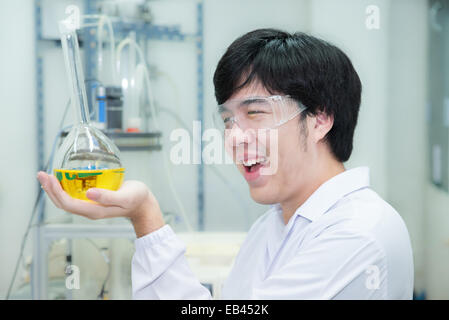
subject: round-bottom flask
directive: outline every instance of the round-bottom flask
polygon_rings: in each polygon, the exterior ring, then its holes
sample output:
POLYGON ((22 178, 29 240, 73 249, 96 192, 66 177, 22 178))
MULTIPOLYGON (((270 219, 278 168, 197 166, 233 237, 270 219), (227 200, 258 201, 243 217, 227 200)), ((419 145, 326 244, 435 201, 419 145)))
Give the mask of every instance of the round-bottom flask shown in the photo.
POLYGON ((123 181, 125 171, 120 160, 119 151, 115 144, 98 129, 85 123, 80 123, 71 130, 58 151, 56 168, 54 172, 62 187, 68 194, 75 198, 83 200, 89 200, 86 196, 86 191, 91 188, 102 188, 112 190, 118 190, 123 181))

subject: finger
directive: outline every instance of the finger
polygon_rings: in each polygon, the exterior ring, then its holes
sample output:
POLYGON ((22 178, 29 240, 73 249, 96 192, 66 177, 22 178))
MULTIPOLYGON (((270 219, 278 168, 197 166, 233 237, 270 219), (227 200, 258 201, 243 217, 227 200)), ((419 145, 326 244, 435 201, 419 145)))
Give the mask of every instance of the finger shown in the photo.
POLYGON ((40 171, 42 172, 39 172, 37 177, 40 182, 42 187, 47 194, 55 205, 57 206, 55 207, 61 208, 61 204, 57 198, 55 196, 51 187, 51 182, 47 173, 40 171))
POLYGON ((90 188, 86 193, 87 198, 105 206, 117 206, 125 209, 129 207, 130 198, 123 190, 119 191, 113 191, 105 189, 97 188, 90 188))
POLYGON ((57 180, 55 176, 49 176, 49 193, 53 194, 57 202, 61 203, 61 208, 69 212, 85 216, 89 214, 92 209, 85 206, 85 202, 81 200, 73 198, 64 191, 61 186, 57 180))
POLYGON ((90 219, 99 219, 103 218, 123 216, 124 214, 123 209, 119 207, 106 207, 100 204, 93 203, 73 198, 64 191, 61 186, 57 180, 55 176, 49 176, 49 180, 51 181, 51 186, 52 192, 55 197, 60 204, 61 202, 61 208, 68 212, 72 213, 86 217, 90 219))

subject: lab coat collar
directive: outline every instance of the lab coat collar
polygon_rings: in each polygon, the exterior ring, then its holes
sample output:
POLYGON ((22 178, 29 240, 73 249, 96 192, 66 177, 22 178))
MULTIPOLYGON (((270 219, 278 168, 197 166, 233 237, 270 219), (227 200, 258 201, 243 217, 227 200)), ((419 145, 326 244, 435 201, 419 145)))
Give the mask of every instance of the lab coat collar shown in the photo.
POLYGON ((330 179, 324 183, 307 199, 305 203, 298 208, 285 226, 282 215, 282 209, 279 203, 272 206, 272 209, 277 213, 272 216, 272 222, 269 226, 267 241, 267 246, 269 262, 267 272, 272 266, 274 258, 285 240, 292 230, 299 216, 303 217, 312 222, 328 211, 332 207, 341 199, 345 196, 353 192, 369 186, 369 167, 360 167, 347 170, 330 179))
MULTIPOLYGON (((298 215, 299 215, 311 221, 315 220, 330 209, 335 204, 342 198, 347 195, 362 188, 369 187, 370 183, 368 167, 357 167, 357 168, 346 170, 330 179, 324 183, 307 199, 305 203, 298 208, 290 219, 286 229, 289 229, 298 215)), ((279 204, 275 204, 275 210, 282 215, 282 210, 279 204)))

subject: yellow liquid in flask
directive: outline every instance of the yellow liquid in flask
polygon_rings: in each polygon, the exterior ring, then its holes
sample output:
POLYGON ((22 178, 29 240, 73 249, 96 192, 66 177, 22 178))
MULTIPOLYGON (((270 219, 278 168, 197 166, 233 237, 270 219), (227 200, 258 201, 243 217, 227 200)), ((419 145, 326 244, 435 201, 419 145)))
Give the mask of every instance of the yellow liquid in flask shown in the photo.
POLYGON ((119 168, 117 169, 108 169, 86 170, 73 170, 55 169, 54 172, 63 189, 72 197, 82 200, 89 200, 86 196, 87 190, 91 188, 101 188, 115 191, 119 189, 123 181, 125 170, 124 168, 119 168))

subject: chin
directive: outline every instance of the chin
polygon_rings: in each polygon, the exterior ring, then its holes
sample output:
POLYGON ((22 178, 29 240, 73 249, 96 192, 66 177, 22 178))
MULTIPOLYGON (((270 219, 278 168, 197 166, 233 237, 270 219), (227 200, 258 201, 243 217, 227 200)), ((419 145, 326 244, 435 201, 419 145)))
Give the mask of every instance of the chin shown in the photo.
POLYGON ((273 191, 268 188, 265 186, 266 187, 258 188, 254 187, 250 187, 250 194, 253 200, 256 202, 260 204, 274 204, 278 202, 276 197, 273 195, 273 191))

